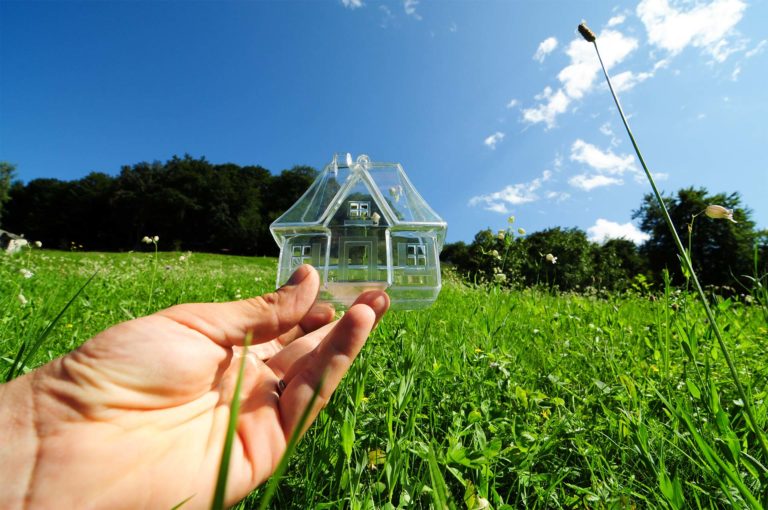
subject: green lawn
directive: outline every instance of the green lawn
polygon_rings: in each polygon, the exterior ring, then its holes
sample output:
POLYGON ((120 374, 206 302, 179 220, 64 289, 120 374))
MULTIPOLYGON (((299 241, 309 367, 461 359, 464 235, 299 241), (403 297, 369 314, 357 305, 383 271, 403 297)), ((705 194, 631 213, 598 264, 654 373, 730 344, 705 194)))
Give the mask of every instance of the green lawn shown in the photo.
MULTIPOLYGON (((760 505, 768 504, 768 463, 747 425, 730 377, 695 299, 683 292, 655 295, 553 295, 535 290, 515 291, 466 285, 449 275, 436 305, 420 312, 392 312, 386 316, 321 417, 302 442, 271 505, 275 508, 363 508, 478 507, 478 498, 488 499, 492 508, 700 508, 746 507, 752 495, 760 505)), ((265 292, 274 288, 275 259, 174 253, 101 254, 36 250, 0 258, 0 365, 4 375, 23 341, 34 342, 83 283, 97 270, 96 276, 60 319, 26 368, 33 368, 67 352, 107 326, 180 302, 229 300, 265 292)), ((716 313, 764 430, 767 418, 766 399, 768 316, 765 308, 740 300, 717 301, 716 313)), ((243 508, 256 507, 261 496, 258 490, 242 503, 243 508)))

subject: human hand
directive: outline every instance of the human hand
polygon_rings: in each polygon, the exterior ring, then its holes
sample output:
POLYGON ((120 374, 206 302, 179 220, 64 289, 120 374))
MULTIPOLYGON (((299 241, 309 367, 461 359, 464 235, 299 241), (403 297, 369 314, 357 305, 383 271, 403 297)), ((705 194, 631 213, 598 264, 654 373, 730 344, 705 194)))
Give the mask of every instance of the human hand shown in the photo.
POLYGON ((8 508, 170 508, 191 496, 184 508, 206 508, 211 504, 244 339, 249 331, 254 332, 242 385, 241 406, 232 453, 225 502, 233 505, 273 473, 299 420, 321 381, 322 385, 310 415, 313 420, 334 391, 390 302, 385 293, 379 291, 364 293, 339 321, 332 322, 334 312, 329 306, 313 305, 319 289, 319 276, 311 266, 301 266, 284 288, 262 297, 229 303, 177 305, 146 317, 122 323, 99 334, 74 351, 0 388, 0 428, 6 436, 0 445, 0 485, 8 508), (278 391, 278 381, 285 381, 284 391, 278 391))

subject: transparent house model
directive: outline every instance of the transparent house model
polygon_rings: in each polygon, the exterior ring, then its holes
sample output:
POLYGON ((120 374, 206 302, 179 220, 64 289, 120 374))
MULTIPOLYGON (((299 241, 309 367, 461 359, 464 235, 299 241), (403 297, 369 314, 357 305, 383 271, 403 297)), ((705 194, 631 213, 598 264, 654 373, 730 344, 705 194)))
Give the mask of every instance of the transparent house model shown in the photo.
POLYGON ((413 187, 400 164, 371 162, 367 155, 360 155, 354 162, 350 154, 337 154, 303 196, 269 227, 280 249, 277 285, 282 285, 299 265, 309 263, 318 270, 321 280, 320 299, 344 307, 349 307, 360 293, 373 289, 387 290, 394 309, 415 309, 429 306, 438 296, 441 286, 439 256, 445 237, 447 225, 430 207, 413 187))

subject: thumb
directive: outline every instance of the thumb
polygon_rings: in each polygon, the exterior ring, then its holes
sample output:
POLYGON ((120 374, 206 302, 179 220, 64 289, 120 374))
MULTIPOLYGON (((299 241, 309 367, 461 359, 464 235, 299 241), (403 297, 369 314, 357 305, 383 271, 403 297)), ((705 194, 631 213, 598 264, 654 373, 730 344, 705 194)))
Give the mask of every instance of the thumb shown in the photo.
POLYGON ((260 296, 243 300, 224 303, 201 303, 177 305, 156 313, 201 333, 222 346, 242 345, 248 331, 253 333, 252 343, 261 343, 275 338, 291 329, 309 312, 316 299, 319 288, 319 277, 316 270, 310 265, 302 265, 293 274, 286 284, 277 291, 260 296))

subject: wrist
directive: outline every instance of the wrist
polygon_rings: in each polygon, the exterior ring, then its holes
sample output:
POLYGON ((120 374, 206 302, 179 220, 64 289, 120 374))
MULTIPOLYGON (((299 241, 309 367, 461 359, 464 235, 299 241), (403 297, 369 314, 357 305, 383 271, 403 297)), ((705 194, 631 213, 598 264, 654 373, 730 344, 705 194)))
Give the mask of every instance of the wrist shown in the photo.
POLYGON ((35 423, 35 407, 32 382, 35 371, 0 386, 0 491, 3 495, 3 508, 24 508, 26 496, 31 484, 34 470, 38 441, 35 423))

